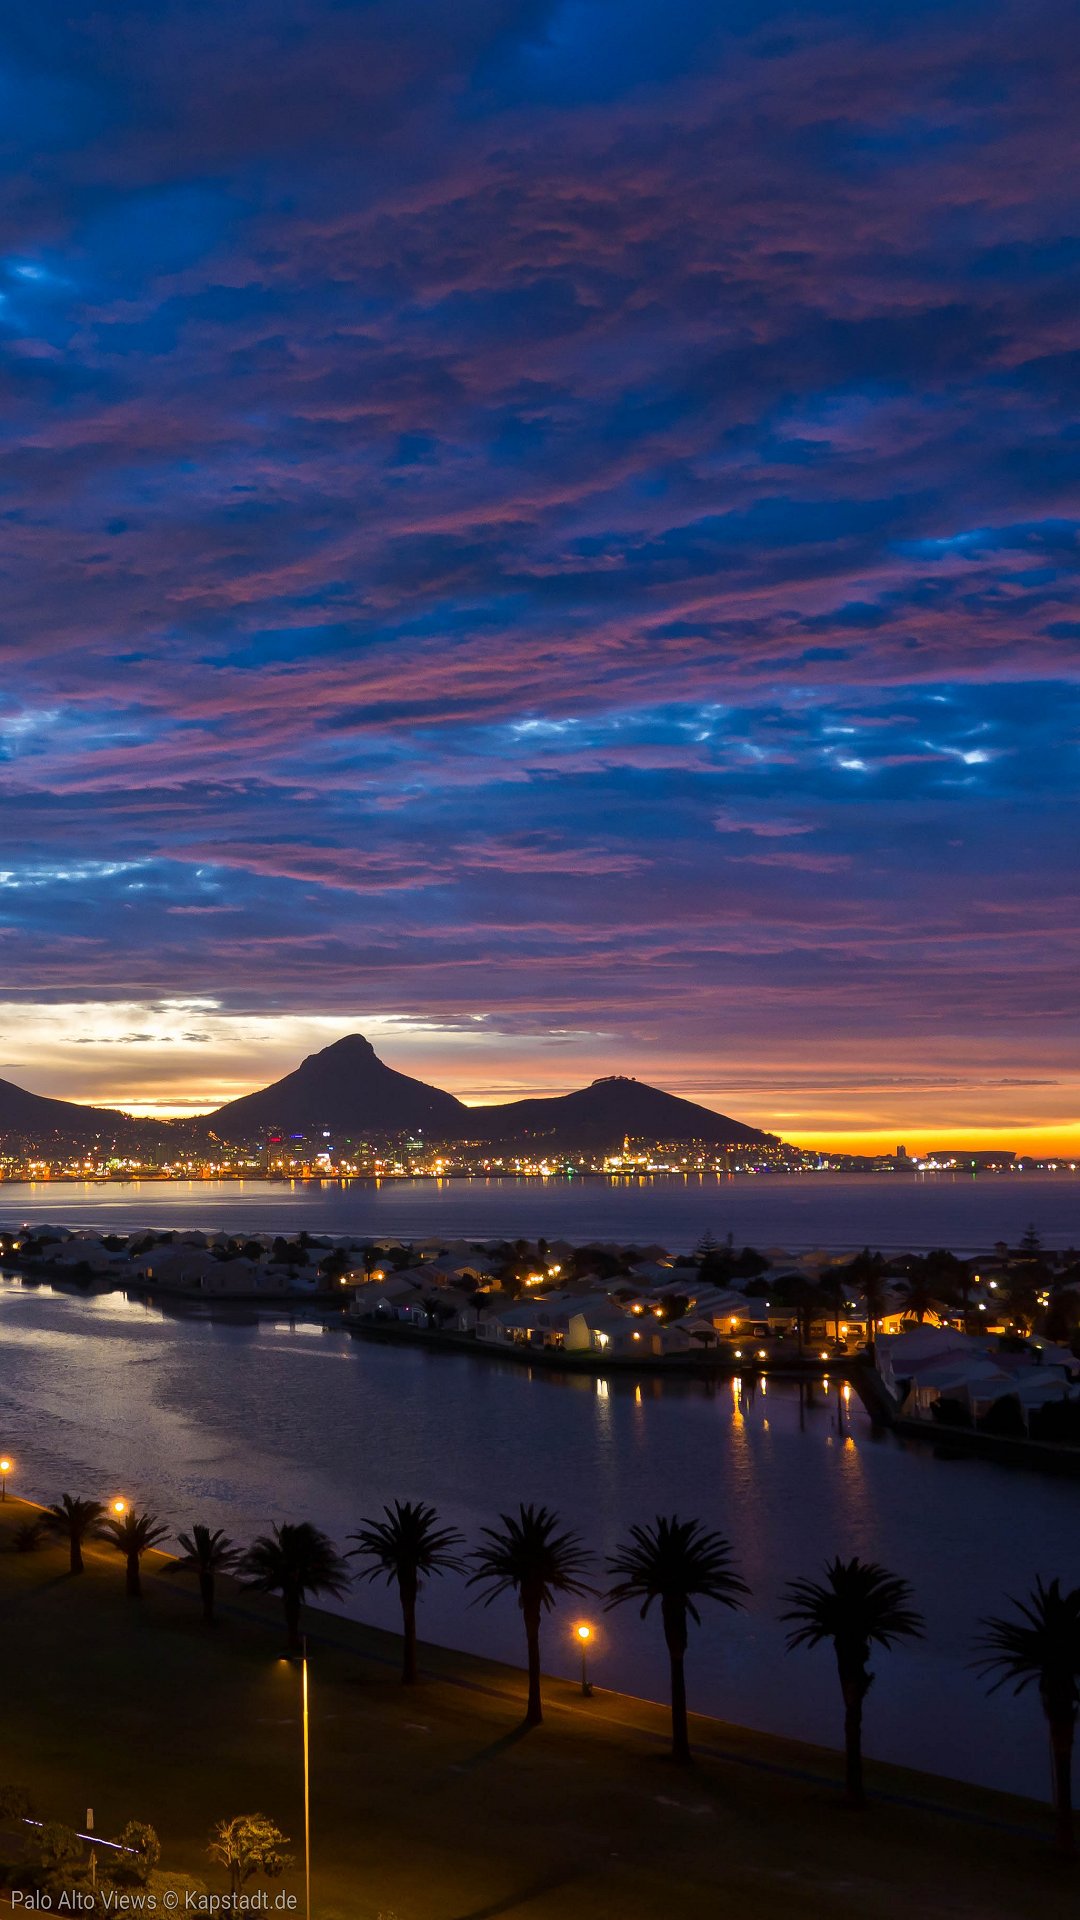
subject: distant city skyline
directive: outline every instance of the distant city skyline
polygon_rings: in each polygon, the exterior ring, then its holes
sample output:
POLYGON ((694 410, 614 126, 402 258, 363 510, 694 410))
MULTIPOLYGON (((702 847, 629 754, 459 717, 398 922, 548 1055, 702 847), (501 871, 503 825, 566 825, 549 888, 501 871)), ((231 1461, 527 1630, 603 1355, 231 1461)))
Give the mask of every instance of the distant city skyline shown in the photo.
POLYGON ((629 1071, 799 1142, 850 1147, 984 1145, 1080 1152, 1080 1068, 1076 1064, 1078 640, 1076 21, 1057 6, 686 0, 469 0, 338 5, 57 9, 46 3, 0 22, 10 81, 0 285, 4 557, 0 693, 0 1073, 38 1091, 144 1111, 190 1111, 261 1085, 337 1034, 366 1031, 394 1063, 478 1102, 629 1071))

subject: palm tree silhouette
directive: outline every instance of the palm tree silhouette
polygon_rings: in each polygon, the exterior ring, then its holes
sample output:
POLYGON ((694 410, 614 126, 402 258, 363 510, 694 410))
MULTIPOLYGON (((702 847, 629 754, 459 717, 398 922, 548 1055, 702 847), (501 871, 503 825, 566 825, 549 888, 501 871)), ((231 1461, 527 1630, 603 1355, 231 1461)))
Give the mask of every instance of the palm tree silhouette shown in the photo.
POLYGON ((417 1676, 416 1604, 422 1581, 446 1571, 464 1571, 465 1564, 454 1550, 464 1544, 464 1536, 454 1527, 439 1527, 435 1508, 423 1503, 395 1502, 393 1507, 384 1507, 385 1520, 362 1518, 360 1530, 348 1537, 357 1543, 346 1557, 370 1562, 359 1576, 367 1581, 383 1576, 388 1585, 397 1584, 403 1619, 403 1684, 415 1684, 417 1676))
POLYGON ((504 1592, 516 1591, 525 1626, 528 1661, 528 1694, 524 1726, 537 1726, 543 1719, 540 1680, 540 1625, 543 1612, 553 1608, 557 1594, 582 1596, 594 1591, 582 1577, 592 1557, 582 1546, 576 1532, 558 1532, 559 1517, 547 1508, 521 1504, 517 1518, 503 1513, 500 1527, 481 1529, 486 1542, 472 1556, 475 1567, 468 1584, 487 1587, 480 1596, 487 1605, 504 1592))
POLYGON ((922 1637, 923 1618, 910 1606, 912 1591, 908 1583, 874 1563, 862 1562, 857 1556, 846 1562, 837 1557, 827 1566, 825 1583, 803 1578, 790 1583, 786 1596, 792 1604, 781 1618, 797 1623, 787 1637, 789 1651, 800 1645, 815 1646, 829 1638, 833 1641, 845 1710, 845 1753, 847 1797, 852 1807, 865 1805, 862 1764, 862 1705, 873 1679, 868 1664, 873 1643, 888 1649, 899 1638, 922 1637))
POLYGON ((985 1675, 998 1673, 990 1693, 1012 1680, 1017 1694, 1036 1681, 1051 1737, 1057 1844, 1062 1853, 1071 1856, 1075 1850, 1071 1790, 1072 1749, 1080 1699, 1080 1588, 1062 1594, 1058 1578, 1045 1587, 1040 1578, 1026 1602, 1012 1601, 1019 1618, 990 1617, 981 1623, 988 1630, 979 1644, 978 1670, 985 1675))
POLYGON ((608 1562, 608 1572, 621 1577, 608 1593, 604 1610, 641 1599, 641 1618, 645 1618, 655 1600, 659 1600, 671 1675, 672 1758, 682 1764, 690 1761, 684 1664, 688 1638, 688 1617, 700 1624, 696 1598, 712 1599, 733 1609, 742 1605, 741 1597, 750 1590, 731 1567, 731 1545, 723 1534, 703 1528, 700 1521, 658 1516, 653 1526, 632 1526, 629 1539, 608 1562))
POLYGON ((166 1569, 169 1573, 191 1573, 197 1575, 202 1605, 204 1625, 213 1627, 217 1575, 231 1571, 239 1560, 239 1550, 227 1537, 222 1529, 212 1531, 204 1524, 195 1524, 190 1534, 178 1534, 179 1544, 184 1551, 183 1556, 173 1560, 166 1569))
POLYGON ((300 1621, 302 1605, 307 1595, 342 1595, 350 1582, 345 1561, 327 1535, 310 1522, 273 1524, 271 1535, 258 1537, 241 1557, 237 1568, 243 1582, 254 1590, 281 1594, 285 1616, 289 1650, 299 1652, 301 1645, 300 1621))
POLYGON ((106 1510, 101 1502, 76 1498, 64 1493, 60 1501, 46 1508, 42 1517, 42 1527, 67 1542, 69 1549, 69 1571, 73 1576, 84 1572, 83 1542, 92 1531, 96 1530, 106 1510))
POLYGON ((168 1536, 169 1528, 157 1520, 154 1514, 138 1514, 130 1509, 121 1517, 108 1517, 99 1524, 99 1534, 126 1557, 126 1592, 129 1598, 142 1598, 140 1563, 142 1555, 168 1536))

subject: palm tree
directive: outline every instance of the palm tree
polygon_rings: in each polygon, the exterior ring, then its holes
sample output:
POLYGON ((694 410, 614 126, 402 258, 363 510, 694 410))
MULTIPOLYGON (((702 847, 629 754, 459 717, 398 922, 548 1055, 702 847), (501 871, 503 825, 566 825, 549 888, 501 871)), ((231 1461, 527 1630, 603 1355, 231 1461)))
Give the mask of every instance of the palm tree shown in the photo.
POLYGON ((97 1528, 106 1510, 101 1502, 76 1498, 64 1493, 61 1500, 45 1509, 41 1521, 45 1528, 67 1542, 69 1549, 69 1571, 73 1576, 84 1572, 83 1542, 91 1532, 97 1528))
POLYGON ((525 1626, 528 1661, 528 1692, 525 1727, 539 1725, 543 1719, 540 1680, 540 1625, 543 1612, 553 1608, 557 1594, 583 1596, 593 1591, 582 1577, 592 1557, 582 1547, 577 1533, 558 1531, 559 1517, 547 1508, 521 1504, 517 1517, 501 1514, 501 1527, 481 1529, 486 1543, 472 1555, 476 1567, 468 1582, 486 1587, 482 1597, 486 1606, 504 1592, 516 1591, 525 1626))
POLYGON ((982 1674, 999 1673, 990 1692, 1012 1680, 1017 1694, 1036 1680, 1050 1733, 1052 1751, 1057 1844, 1062 1853, 1071 1856, 1074 1851, 1071 1781, 1072 1749, 1080 1699, 1080 1587, 1063 1594, 1056 1578, 1046 1587, 1040 1578, 1026 1602, 1012 1601, 1019 1617, 986 1619, 977 1665, 982 1674))
POLYGON ((326 1593, 341 1597, 350 1581, 345 1561, 327 1535, 310 1522, 274 1524, 270 1535, 258 1537, 241 1557, 237 1567, 244 1584, 259 1591, 282 1594, 289 1649, 297 1653, 301 1646, 300 1619, 305 1596, 326 1593))
POLYGON ((213 1627, 216 1577, 233 1569, 239 1558, 239 1550, 227 1537, 222 1529, 212 1531, 204 1524, 195 1524, 190 1535, 178 1534, 179 1545, 184 1549, 184 1555, 173 1560, 166 1569, 170 1573, 192 1573, 197 1576, 202 1603, 204 1625, 213 1627))
POLYGON ((920 1327, 930 1315, 940 1315, 943 1303, 941 1290, 936 1290, 932 1280, 920 1263, 919 1267, 913 1267, 906 1278, 899 1282, 898 1289, 902 1295, 904 1317, 913 1317, 920 1327))
POLYGON ((101 1536, 126 1557, 126 1592, 129 1598, 140 1599, 142 1594, 140 1564, 142 1555, 168 1536, 169 1528, 157 1520, 154 1514, 138 1514, 131 1509, 121 1517, 108 1517, 101 1522, 98 1530, 101 1536))
POLYGON ((873 1679, 868 1664, 873 1643, 888 1649, 899 1638, 922 1637, 923 1619, 911 1606, 912 1591, 908 1583, 874 1563, 860 1561, 857 1556, 846 1563, 838 1557, 827 1566, 825 1584, 803 1578, 790 1583, 786 1594, 792 1605, 782 1618, 796 1623, 788 1636, 789 1651, 800 1645, 814 1646, 829 1638, 833 1641, 845 1710, 846 1787, 849 1803, 857 1808, 865 1804, 862 1767, 862 1705, 873 1679))
POLYGON ((641 1618, 645 1618, 654 1601, 659 1599, 671 1673, 672 1758, 681 1763, 690 1762, 684 1664, 688 1638, 688 1617, 700 1624, 696 1598, 712 1599, 734 1610, 750 1590, 731 1567, 731 1545, 723 1534, 703 1528, 700 1521, 658 1516, 653 1526, 632 1526, 629 1539, 608 1562, 608 1572, 621 1577, 607 1594, 605 1611, 632 1600, 641 1600, 641 1618))
POLYGON ((464 1543, 464 1536, 454 1527, 439 1527, 436 1510, 427 1504, 395 1501, 394 1508, 384 1507, 385 1520, 362 1519, 360 1531, 348 1537, 357 1543, 346 1556, 369 1561, 360 1578, 371 1580, 384 1576, 388 1585, 397 1584, 403 1619, 403 1684, 414 1684, 417 1679, 416 1605, 421 1582, 434 1574, 464 1570, 464 1563, 454 1551, 464 1543))

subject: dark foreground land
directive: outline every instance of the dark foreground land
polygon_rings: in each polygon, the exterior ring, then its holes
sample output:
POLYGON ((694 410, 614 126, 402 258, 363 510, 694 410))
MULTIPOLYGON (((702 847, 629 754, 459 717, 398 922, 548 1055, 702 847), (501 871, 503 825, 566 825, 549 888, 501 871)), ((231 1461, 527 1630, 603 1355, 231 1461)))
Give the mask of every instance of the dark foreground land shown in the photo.
MULTIPOLYGON (((693 1727, 701 1758, 687 1771, 664 1758, 665 1713, 647 1704, 600 1692, 586 1702, 566 1683, 550 1682, 546 1726, 519 1738, 523 1680, 513 1669, 431 1650, 420 1687, 400 1687, 394 1638, 314 1612, 311 1616, 313 1911, 318 1920, 486 1920, 706 1920, 745 1915, 770 1920, 908 1920, 912 1912, 958 1920, 1055 1920, 1076 1914, 1080 1872, 1052 1856, 1049 1815, 1035 1804, 884 1767, 870 1769, 875 1802, 862 1816, 844 1808, 835 1755, 697 1718, 693 1727)), ((44 1816, 78 1826, 92 1804, 99 1834, 115 1834, 130 1817, 151 1821, 163 1840, 163 1865, 226 1886, 204 1855, 210 1825, 237 1812, 264 1811, 291 1836, 297 1865, 281 1885, 302 1897, 302 1784, 298 1669, 280 1661, 282 1636, 275 1604, 232 1591, 214 1634, 202 1630, 195 1593, 148 1559, 143 1603, 126 1600, 120 1558, 94 1549, 81 1579, 70 1578, 63 1549, 21 1555, 9 1550, 13 1528, 33 1510, 11 1501, 0 1507, 0 1621, 4 1649, 2 1783, 27 1786, 44 1816)))

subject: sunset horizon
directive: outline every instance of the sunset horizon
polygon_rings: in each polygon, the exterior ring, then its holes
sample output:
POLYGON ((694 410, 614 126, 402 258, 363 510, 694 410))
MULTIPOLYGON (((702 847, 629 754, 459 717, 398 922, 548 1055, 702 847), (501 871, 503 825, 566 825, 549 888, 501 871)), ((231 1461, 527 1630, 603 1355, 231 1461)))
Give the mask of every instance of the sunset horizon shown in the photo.
POLYGON ((404 1019, 225 1017, 208 1001, 153 1008, 109 1010, 106 1023, 116 1032, 82 1033, 75 1056, 69 1030, 89 1010, 61 1007, 56 1037, 31 1036, 19 1056, 0 1062, 0 1075, 37 1093, 150 1118, 194 1118, 276 1080, 334 1041, 357 1032, 370 1039, 387 1064, 453 1094, 467 1105, 496 1104, 537 1095, 558 1095, 614 1074, 639 1079, 778 1136, 796 1146, 852 1154, 886 1154, 903 1144, 912 1155, 939 1149, 1013 1149, 1019 1154, 1080 1158, 1080 1125, 1065 1113, 1051 1119, 1032 1110, 1038 1103, 1066 1105, 1072 1090, 1055 1082, 1031 1089, 991 1075, 893 1073, 885 1060, 877 1073, 836 1064, 827 1075, 804 1061, 796 1067, 742 1057, 721 1074, 706 1062, 673 1057, 660 1048, 627 1041, 624 1053, 610 1037, 535 1036, 531 1048, 515 1062, 514 1037, 489 1028, 443 1028, 404 1019), (120 1031, 128 1014, 158 1023, 120 1031), (194 1014, 210 1027, 197 1040, 189 1025, 194 1014), (131 1053, 138 1055, 140 1080, 132 1087, 131 1053))

